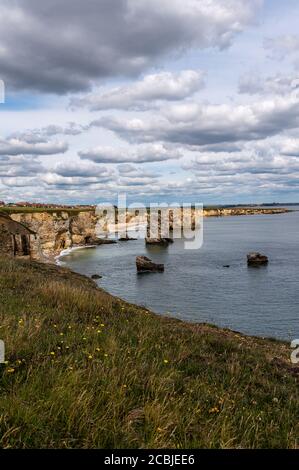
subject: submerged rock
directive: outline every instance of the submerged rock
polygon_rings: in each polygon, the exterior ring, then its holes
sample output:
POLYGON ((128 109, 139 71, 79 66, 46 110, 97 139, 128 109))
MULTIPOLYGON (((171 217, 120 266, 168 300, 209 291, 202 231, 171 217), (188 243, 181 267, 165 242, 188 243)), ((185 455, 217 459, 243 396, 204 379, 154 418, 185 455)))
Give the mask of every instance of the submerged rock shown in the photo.
POLYGON ((136 257, 136 263, 137 271, 138 273, 153 272, 163 272, 164 270, 164 265, 155 263, 148 258, 144 256, 140 256, 136 257))
POLYGON ((102 276, 98 274, 94 274, 90 277, 94 280, 97 280, 102 278, 102 276))
POLYGON ((247 264, 250 266, 255 266, 264 265, 268 263, 268 257, 257 252, 252 252, 247 255, 247 264))

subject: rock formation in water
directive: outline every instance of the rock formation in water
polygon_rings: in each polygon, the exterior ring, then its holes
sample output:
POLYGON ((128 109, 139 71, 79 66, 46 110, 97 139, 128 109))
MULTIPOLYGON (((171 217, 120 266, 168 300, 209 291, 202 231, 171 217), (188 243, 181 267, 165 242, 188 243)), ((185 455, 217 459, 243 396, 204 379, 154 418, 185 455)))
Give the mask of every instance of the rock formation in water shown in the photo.
POLYGON ((155 272, 163 272, 164 270, 164 265, 162 264, 157 264, 152 261, 148 258, 144 256, 138 256, 136 259, 136 263, 137 271, 138 273, 155 272))
POLYGON ((257 252, 252 252, 247 255, 247 262, 248 266, 256 266, 268 264, 268 257, 257 252))
POLYGON ((93 274, 91 277, 91 279, 96 280, 98 280, 102 278, 102 276, 98 274, 93 274))

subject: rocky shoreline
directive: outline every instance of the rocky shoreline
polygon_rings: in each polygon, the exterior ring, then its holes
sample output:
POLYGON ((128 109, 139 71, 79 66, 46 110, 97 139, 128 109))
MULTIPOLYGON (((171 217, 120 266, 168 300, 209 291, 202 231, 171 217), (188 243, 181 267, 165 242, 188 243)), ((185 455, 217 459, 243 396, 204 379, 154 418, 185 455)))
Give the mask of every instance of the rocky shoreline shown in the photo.
MULTIPOLYGON (((55 262, 55 258, 64 250, 77 247, 92 246, 116 242, 108 238, 111 229, 118 230, 118 226, 115 220, 107 220, 97 215, 95 210, 72 213, 61 210, 46 212, 23 212, 8 214, 0 211, 0 252, 19 257, 24 257, 45 262, 55 262), (98 238, 99 226, 102 230, 103 238, 98 238)), ((192 228, 196 227, 198 217, 219 217, 236 216, 282 214, 292 211, 288 209, 279 207, 271 208, 259 207, 234 207, 232 208, 221 208, 187 209, 183 216, 181 208, 171 209, 168 214, 170 231, 175 229, 178 222, 184 224, 185 218, 191 221, 192 228)), ((130 226, 148 223, 148 216, 146 212, 142 217, 129 209, 126 215, 126 223, 130 226)), ((129 240, 127 233, 126 236, 121 235, 121 240, 129 240)), ((151 243, 151 239, 145 236, 147 243, 151 243)))

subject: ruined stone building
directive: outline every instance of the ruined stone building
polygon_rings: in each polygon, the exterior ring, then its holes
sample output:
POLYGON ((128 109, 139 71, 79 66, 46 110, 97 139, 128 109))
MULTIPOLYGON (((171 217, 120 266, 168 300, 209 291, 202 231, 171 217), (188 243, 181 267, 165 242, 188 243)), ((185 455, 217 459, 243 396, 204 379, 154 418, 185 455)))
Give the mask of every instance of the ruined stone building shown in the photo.
POLYGON ((4 212, 0 212, 0 254, 5 254, 10 256, 14 256, 31 257, 31 247, 32 243, 36 238, 36 234, 31 230, 24 225, 11 219, 11 217, 4 212))

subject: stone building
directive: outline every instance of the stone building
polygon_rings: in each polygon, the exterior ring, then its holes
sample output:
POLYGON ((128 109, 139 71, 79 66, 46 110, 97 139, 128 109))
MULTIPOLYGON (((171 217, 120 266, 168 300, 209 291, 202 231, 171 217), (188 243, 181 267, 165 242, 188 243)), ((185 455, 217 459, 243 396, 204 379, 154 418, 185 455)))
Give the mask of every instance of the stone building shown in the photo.
POLYGON ((6 254, 4 255, 14 256, 31 257, 31 247, 32 243, 36 238, 36 234, 31 230, 24 225, 11 219, 11 217, 4 212, 0 212, 0 254, 6 254))

